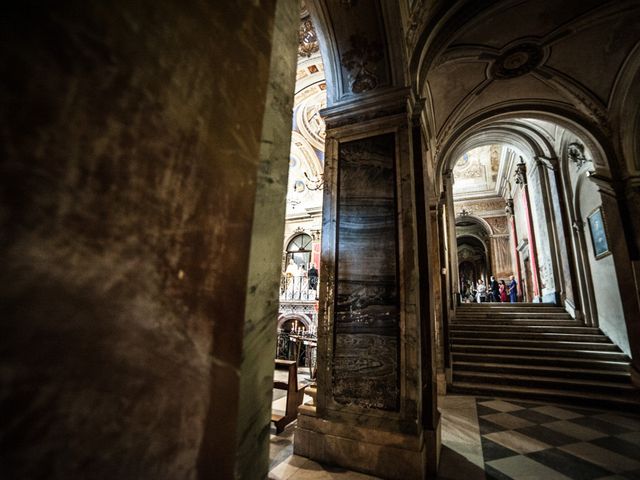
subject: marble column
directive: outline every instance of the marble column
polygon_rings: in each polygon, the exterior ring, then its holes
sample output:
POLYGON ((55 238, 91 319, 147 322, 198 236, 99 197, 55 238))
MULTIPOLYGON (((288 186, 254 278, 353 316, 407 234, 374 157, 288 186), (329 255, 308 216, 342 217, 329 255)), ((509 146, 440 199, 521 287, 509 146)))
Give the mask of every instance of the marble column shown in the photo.
POLYGON ((509 198, 506 202, 505 213, 506 211, 510 234, 511 244, 511 254, 512 272, 517 282, 517 295, 520 300, 522 297, 522 277, 520 263, 520 257, 518 249, 518 239, 514 216, 514 206, 513 199, 509 198))
POLYGON ((0 55, 4 66, 0 129, 3 133, 0 160, 1 301, 2 401, 2 478, 93 479, 266 479, 279 267, 295 73, 298 4, 295 0, 222 2, 180 1, 133 2, 124 0, 103 2, 61 0, 27 7, 17 2, 5 5, 0 55))
POLYGON ((322 111, 327 127, 322 252, 322 271, 318 336, 318 386, 317 407, 303 406, 300 410, 294 442, 294 452, 302 456, 391 479, 419 479, 436 469, 439 446, 439 428, 432 374, 432 348, 425 349, 424 338, 432 339, 428 311, 421 312, 421 302, 429 304, 428 276, 421 283, 419 237, 429 238, 422 205, 421 215, 416 211, 416 194, 420 189, 414 157, 410 96, 404 88, 361 97, 357 100, 322 111))
POLYGON ((529 195, 526 165, 521 156, 521 161, 516 168, 516 184, 520 185, 521 189, 522 202, 525 215, 525 222, 527 230, 529 250, 530 259, 531 263, 533 288, 534 301, 539 301, 540 297, 540 284, 538 268, 538 260, 536 240, 534 228, 532 220, 529 195))
POLYGON ((550 159, 539 156, 534 158, 534 167, 530 173, 531 176, 535 176, 539 191, 540 197, 536 203, 541 210, 539 217, 541 227, 537 233, 545 251, 543 256, 546 261, 544 275, 548 283, 543 286, 542 301, 560 304, 562 299, 565 295, 565 290, 561 277, 560 248, 558 244, 558 237, 556 217, 560 215, 557 195, 554 199, 557 203, 553 204, 554 197, 551 190, 549 174, 553 172, 555 159, 550 159))

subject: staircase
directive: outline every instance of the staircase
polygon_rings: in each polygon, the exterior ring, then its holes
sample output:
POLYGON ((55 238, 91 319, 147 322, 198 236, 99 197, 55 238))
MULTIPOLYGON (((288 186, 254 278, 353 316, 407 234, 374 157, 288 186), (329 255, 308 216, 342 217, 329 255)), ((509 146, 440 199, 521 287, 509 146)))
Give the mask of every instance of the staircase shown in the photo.
POLYGON ((456 316, 449 326, 452 363, 452 384, 448 390, 457 393, 541 400, 598 407, 612 407, 635 411, 640 410, 640 392, 630 384, 629 358, 596 327, 586 327, 575 321, 563 308, 544 304, 522 304, 465 304, 457 308, 456 316))

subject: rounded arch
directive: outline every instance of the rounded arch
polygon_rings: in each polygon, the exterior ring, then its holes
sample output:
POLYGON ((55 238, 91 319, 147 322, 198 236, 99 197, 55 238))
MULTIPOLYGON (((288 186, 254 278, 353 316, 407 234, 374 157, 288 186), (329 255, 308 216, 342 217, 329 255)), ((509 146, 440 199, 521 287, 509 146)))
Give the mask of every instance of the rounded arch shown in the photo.
POLYGON ((640 175, 640 111, 637 107, 637 100, 640 96, 640 42, 638 42, 628 56, 617 77, 611 94, 610 109, 612 117, 619 128, 615 130, 617 135, 616 139, 621 155, 625 160, 626 171, 631 175, 640 175))
POLYGON ((281 314, 278 319, 277 328, 278 332, 282 331, 283 325, 290 321, 298 321, 303 324, 306 330, 310 330, 313 322, 306 314, 298 313, 289 313, 287 314, 281 314))
POLYGON ((299 237, 303 237, 304 236, 309 237, 309 241, 313 241, 313 237, 311 233, 301 229, 294 232, 286 238, 284 244, 285 250, 288 250, 290 245, 299 237))
POLYGON ((491 235, 494 233, 492 228, 486 220, 481 217, 477 216, 473 214, 468 214, 463 216, 461 215, 457 215, 454 220, 457 227, 461 221, 470 221, 477 224, 486 231, 487 236, 491 235))
POLYGON ((565 108, 563 112, 540 109, 540 105, 513 110, 500 107, 466 119, 459 127, 452 132, 448 139, 437 152, 436 165, 436 180, 439 185, 444 174, 458 158, 458 152, 488 143, 488 139, 495 140, 502 140, 502 143, 509 144, 532 156, 548 156, 554 154, 551 142, 532 126, 525 123, 527 119, 540 120, 559 126, 570 131, 584 143, 594 156, 594 165, 597 172, 608 178, 611 173, 611 158, 615 159, 611 146, 598 129, 589 128, 574 119, 565 108), (514 126, 520 127, 514 130, 514 126))
MULTIPOLYGON (((584 120, 579 113, 563 105, 546 102, 538 104, 521 104, 516 101, 493 107, 461 120, 456 128, 452 130, 436 153, 436 185, 442 185, 443 175, 450 167, 461 144, 472 145, 476 136, 480 138, 485 131, 509 133, 514 146, 535 156, 550 154, 550 143, 528 126, 529 135, 515 131, 507 132, 499 127, 506 122, 521 123, 527 119, 544 121, 570 131, 584 143, 594 156, 594 166, 597 173, 608 178, 613 174, 619 172, 617 157, 606 134, 592 123, 584 120)), ((476 142, 483 142, 479 138, 476 142)))

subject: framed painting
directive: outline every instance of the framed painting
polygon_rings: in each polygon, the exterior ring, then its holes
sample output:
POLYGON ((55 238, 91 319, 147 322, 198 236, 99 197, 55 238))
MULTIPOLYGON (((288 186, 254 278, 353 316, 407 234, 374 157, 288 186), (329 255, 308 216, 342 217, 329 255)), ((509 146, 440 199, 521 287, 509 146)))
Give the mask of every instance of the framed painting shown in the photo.
POLYGON ((597 260, 611 254, 609 247, 608 239, 601 207, 598 207, 587 216, 595 258, 597 260))

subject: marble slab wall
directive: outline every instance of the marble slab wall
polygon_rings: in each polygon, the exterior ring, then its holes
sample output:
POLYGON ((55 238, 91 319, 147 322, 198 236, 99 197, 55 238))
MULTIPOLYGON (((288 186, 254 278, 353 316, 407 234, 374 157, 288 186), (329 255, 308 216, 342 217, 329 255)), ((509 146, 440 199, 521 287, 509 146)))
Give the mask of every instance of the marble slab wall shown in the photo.
POLYGON ((333 371, 333 398, 338 403, 385 410, 397 410, 399 406, 399 303, 397 265, 397 246, 395 167, 395 139, 392 133, 340 144, 339 150, 337 242, 336 292, 333 371))

